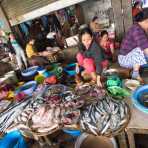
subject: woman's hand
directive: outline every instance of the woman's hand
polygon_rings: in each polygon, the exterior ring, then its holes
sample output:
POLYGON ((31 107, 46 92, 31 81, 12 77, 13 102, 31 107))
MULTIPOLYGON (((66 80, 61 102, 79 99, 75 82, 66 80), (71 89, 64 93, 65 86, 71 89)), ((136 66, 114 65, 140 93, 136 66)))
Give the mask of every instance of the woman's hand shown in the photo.
POLYGON ((98 87, 102 87, 101 88, 103 87, 100 79, 100 76, 97 76, 97 83, 98 87))

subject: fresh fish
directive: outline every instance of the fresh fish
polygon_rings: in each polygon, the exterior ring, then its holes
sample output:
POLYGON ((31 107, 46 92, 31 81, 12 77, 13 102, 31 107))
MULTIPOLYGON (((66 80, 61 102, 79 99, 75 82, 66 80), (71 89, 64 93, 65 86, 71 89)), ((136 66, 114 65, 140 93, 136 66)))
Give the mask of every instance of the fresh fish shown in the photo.
POLYGON ((114 111, 113 110, 112 114, 117 114, 117 113, 119 109, 117 106, 114 111))
POLYGON ((86 107, 86 110, 83 110, 81 116, 80 122, 83 127, 83 129, 91 131, 94 135, 104 135, 109 134, 116 131, 117 130, 119 130, 126 121, 127 123, 127 113, 128 107, 124 102, 120 101, 115 101, 109 96, 105 98, 102 99, 104 100, 98 100, 97 102, 86 107))
POLYGON ((104 134, 106 132, 110 125, 110 121, 108 121, 105 126, 101 132, 101 134, 104 134))
POLYGON ((23 116, 22 115, 21 120, 22 122, 26 123, 28 120, 28 118, 23 116))
POLYGON ((54 122, 57 123, 61 122, 60 121, 60 118, 59 120, 61 110, 60 107, 57 107, 55 110, 54 122))
POLYGON ((123 105, 121 105, 120 108, 120 115, 121 119, 123 119, 125 115, 125 114, 124 110, 125 112, 123 105))
POLYGON ((86 123, 88 126, 90 130, 94 135, 98 136, 97 132, 94 130, 97 130, 97 128, 88 123, 86 123))
POLYGON ((85 130, 85 126, 83 120, 80 120, 80 124, 82 129, 85 130))
POLYGON ((94 116, 96 120, 100 120, 101 116, 101 114, 97 112, 97 111, 96 109, 95 114, 94 116))

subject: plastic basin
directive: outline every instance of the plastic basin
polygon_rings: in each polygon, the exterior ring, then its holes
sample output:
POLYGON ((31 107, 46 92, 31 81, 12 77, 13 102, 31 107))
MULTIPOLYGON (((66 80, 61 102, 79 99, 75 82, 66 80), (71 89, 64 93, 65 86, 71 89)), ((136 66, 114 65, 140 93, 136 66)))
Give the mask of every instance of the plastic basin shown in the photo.
POLYGON ((22 76, 26 77, 30 77, 36 75, 34 74, 38 74, 37 73, 38 66, 32 66, 34 67, 30 67, 25 70, 21 73, 22 75, 22 76))
POLYGON ((67 130, 63 129, 63 130, 65 133, 75 137, 77 137, 81 135, 81 131, 77 130, 67 130))
POLYGON ((142 102, 142 96, 143 94, 147 94, 148 96, 148 84, 143 86, 142 86, 138 88, 133 92, 132 97, 133 104, 134 104, 136 108, 137 108, 143 112, 148 113, 148 106, 146 107, 142 102))
POLYGON ((64 70, 69 76, 73 76, 76 75, 76 71, 75 70, 76 64, 74 63, 70 64, 68 64, 64 69, 64 70))
POLYGON ((47 70, 42 67, 38 67, 37 70, 39 74, 43 74, 45 72, 47 72, 45 71, 47 70))
POLYGON ((21 86, 16 92, 16 94, 23 92, 25 94, 31 96, 34 90, 35 90, 37 86, 37 82, 35 81, 31 81, 29 82, 28 82, 21 86))

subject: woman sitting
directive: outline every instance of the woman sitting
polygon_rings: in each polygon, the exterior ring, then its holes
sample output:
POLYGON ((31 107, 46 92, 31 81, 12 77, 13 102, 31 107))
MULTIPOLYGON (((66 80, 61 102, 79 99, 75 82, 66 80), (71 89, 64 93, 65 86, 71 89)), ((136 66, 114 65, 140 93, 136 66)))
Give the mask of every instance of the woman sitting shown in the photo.
POLYGON ((55 54, 60 50, 58 47, 53 48, 49 47, 48 46, 49 50, 46 50, 41 52, 37 52, 36 48, 35 47, 35 39, 31 38, 30 38, 29 42, 26 46, 26 52, 27 56, 29 59, 30 66, 31 65, 35 65, 33 64, 37 65, 34 63, 40 63, 41 60, 43 63, 47 63, 48 60, 48 63, 56 60, 55 54))
POLYGON ((90 75, 93 82, 96 82, 98 86, 102 87, 101 78, 101 74, 103 69, 106 69, 108 65, 108 61, 104 59, 104 56, 102 48, 97 44, 93 38, 93 34, 89 28, 86 28, 81 31, 80 36, 81 43, 80 52, 78 53, 76 57, 77 59, 78 65, 83 67, 84 68, 83 77, 85 73, 90 75))
POLYGON ((111 40, 109 38, 108 32, 105 30, 101 32, 101 36, 99 41, 100 45, 104 50, 105 54, 107 58, 107 59, 111 60, 110 59, 114 60, 115 46, 114 42, 111 40))
POLYGON ((137 23, 133 24, 128 31, 123 40, 121 46, 119 54, 118 59, 120 66, 127 68, 129 68, 133 70, 132 74, 132 78, 135 79, 139 80, 140 82, 144 82, 143 81, 139 73, 140 66, 146 64, 147 62, 146 60, 148 56, 148 38, 146 32, 148 28, 148 8, 145 8, 142 13, 142 16, 141 14, 139 15, 143 17, 138 17, 137 23))
POLYGON ((135 2, 132 8, 132 16, 134 17, 139 13, 142 11, 142 2, 138 1, 136 2, 135 2))
POLYGON ((51 55, 51 53, 50 52, 45 50, 46 51, 39 52, 36 50, 35 45, 35 39, 34 38, 30 38, 29 42, 26 46, 26 53, 28 58, 31 58, 33 56, 42 56, 47 57, 51 55))
POLYGON ((30 38, 29 42, 26 46, 26 54, 28 58, 31 58, 33 56, 37 56, 38 54, 34 47, 35 39, 31 38, 30 38))
POLYGON ((30 39, 27 45, 26 46, 26 53, 29 60, 29 64, 33 66, 37 65, 38 66, 43 66, 49 64, 49 62, 47 58, 49 53, 47 52, 49 51, 37 52, 37 51, 34 46, 35 42, 35 39, 31 38, 30 39))

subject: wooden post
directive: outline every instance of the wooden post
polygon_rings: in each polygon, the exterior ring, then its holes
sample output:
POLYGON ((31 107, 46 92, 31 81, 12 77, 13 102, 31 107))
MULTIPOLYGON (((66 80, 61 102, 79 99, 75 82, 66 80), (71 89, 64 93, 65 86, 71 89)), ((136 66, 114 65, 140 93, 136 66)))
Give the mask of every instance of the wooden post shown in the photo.
POLYGON ((116 34, 119 39, 121 39, 128 30, 130 26, 131 26, 133 22, 132 17, 132 11, 131 0, 111 0, 114 14, 114 18, 116 30, 116 34))
POLYGON ((120 0, 111 0, 112 5, 113 9, 114 17, 115 27, 117 39, 118 37, 120 41, 120 39, 121 39, 124 33, 124 25, 123 21, 122 6, 122 1, 120 0))
POLYGON ((75 5, 76 11, 76 15, 78 19, 78 21, 80 25, 84 24, 85 20, 84 22, 84 15, 83 10, 81 6, 82 5, 77 4, 75 5))
POLYGON ((122 0, 123 15, 124 27, 124 31, 127 32, 129 28, 133 23, 132 14, 132 9, 131 0, 122 0))

